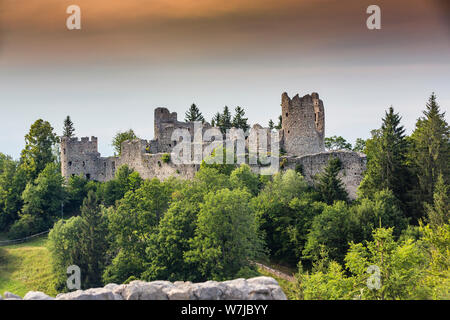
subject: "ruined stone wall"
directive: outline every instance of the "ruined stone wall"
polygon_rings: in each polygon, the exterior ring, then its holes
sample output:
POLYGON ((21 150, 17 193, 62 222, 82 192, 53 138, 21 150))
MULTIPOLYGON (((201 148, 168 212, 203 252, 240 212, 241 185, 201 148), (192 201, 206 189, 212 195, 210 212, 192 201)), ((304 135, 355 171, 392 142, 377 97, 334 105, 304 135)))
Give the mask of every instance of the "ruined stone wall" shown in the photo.
POLYGON ((330 158, 335 156, 341 160, 342 168, 339 175, 351 199, 355 199, 358 186, 362 180, 364 171, 365 171, 367 162, 366 155, 361 153, 350 151, 331 151, 297 157, 281 157, 280 162, 282 164, 284 158, 283 170, 291 169, 295 170, 301 168, 302 174, 309 183, 313 185, 318 174, 322 172, 327 165, 330 158), (299 164, 302 167, 298 167, 299 164))
POLYGON ((283 139, 281 145, 288 155, 302 156, 302 155, 318 153, 325 151, 324 142, 324 130, 325 126, 323 101, 319 99, 318 93, 313 93, 300 98, 297 93, 291 100, 287 94, 283 92, 281 105, 282 109, 282 128, 280 134, 283 139))
POLYGON ((102 181, 108 178, 106 172, 107 162, 101 158, 98 152, 97 141, 97 137, 91 137, 91 139, 85 137, 80 140, 77 138, 71 138, 63 137, 61 143, 61 165, 62 175, 67 178, 76 175, 82 175, 87 178, 102 181))
POLYGON ((199 165, 176 165, 171 162, 173 161, 166 162, 162 160, 164 153, 159 153, 155 154, 149 153, 147 149, 149 143, 145 140, 136 139, 131 141, 125 141, 122 145, 122 151, 121 156, 118 162, 119 166, 126 165, 138 172, 143 179, 148 179, 157 178, 161 180, 164 180, 172 176, 187 179, 193 178, 198 169, 199 165))

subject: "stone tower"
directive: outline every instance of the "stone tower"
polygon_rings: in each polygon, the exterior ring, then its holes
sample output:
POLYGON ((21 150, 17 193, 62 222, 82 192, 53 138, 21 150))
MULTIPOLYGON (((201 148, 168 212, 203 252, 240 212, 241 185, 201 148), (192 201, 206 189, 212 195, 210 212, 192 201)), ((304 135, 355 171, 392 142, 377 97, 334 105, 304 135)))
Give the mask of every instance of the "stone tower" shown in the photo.
POLYGON ((63 177, 68 178, 74 175, 81 175, 85 178, 100 181, 104 181, 114 176, 115 165, 115 161, 105 161, 105 159, 101 158, 98 149, 97 137, 84 137, 80 140, 77 138, 73 138, 63 137, 61 140, 61 172, 63 177))
POLYGON ((309 154, 313 154, 325 151, 324 142, 324 108, 322 100, 319 99, 318 93, 313 93, 300 98, 298 94, 291 99, 286 92, 282 94, 282 100, 281 104, 282 110, 282 128, 280 133, 280 137, 284 151, 289 155, 301 156, 309 154))

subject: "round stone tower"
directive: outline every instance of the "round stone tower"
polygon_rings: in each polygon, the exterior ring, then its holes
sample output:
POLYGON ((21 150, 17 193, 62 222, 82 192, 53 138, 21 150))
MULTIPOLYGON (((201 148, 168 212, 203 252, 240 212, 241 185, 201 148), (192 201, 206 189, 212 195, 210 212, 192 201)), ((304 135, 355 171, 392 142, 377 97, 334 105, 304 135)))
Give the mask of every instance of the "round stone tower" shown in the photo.
POLYGON ((325 151, 324 142, 324 109, 322 100, 319 99, 318 93, 313 93, 300 98, 298 94, 291 99, 286 92, 282 94, 282 100, 281 104, 282 110, 282 129, 280 133, 282 142, 282 146, 285 152, 289 155, 299 156, 317 153, 325 151))

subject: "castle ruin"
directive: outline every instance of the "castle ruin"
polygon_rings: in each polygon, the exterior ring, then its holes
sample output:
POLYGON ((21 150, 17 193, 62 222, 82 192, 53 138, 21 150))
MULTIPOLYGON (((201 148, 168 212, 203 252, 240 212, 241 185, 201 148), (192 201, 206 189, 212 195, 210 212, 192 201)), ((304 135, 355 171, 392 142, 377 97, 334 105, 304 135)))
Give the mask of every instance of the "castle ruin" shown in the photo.
MULTIPOLYGON (((172 176, 188 179, 193 178, 199 169, 199 164, 175 164, 163 155, 171 153, 174 148, 180 141, 172 140, 174 129, 184 129, 193 135, 195 126, 193 122, 180 122, 177 118, 177 113, 171 112, 166 108, 155 108, 154 113, 154 139, 149 141, 140 139, 122 142, 120 156, 102 157, 98 151, 97 138, 71 138, 63 137, 61 143, 61 165, 62 175, 67 179, 78 174, 88 179, 104 182, 113 179, 117 168, 123 165, 127 165, 139 173, 143 179, 158 178, 162 180, 172 176)), ((284 154, 280 156, 280 170, 292 169, 301 170, 302 174, 309 183, 313 184, 317 175, 324 169, 330 157, 336 157, 341 160, 342 166, 340 176, 351 198, 355 198, 357 189, 362 179, 362 175, 366 167, 366 158, 365 154, 349 151, 338 151, 326 152, 324 145, 325 120, 323 103, 318 94, 314 93, 300 97, 296 94, 292 99, 284 92, 281 97, 282 119, 282 128, 278 131, 279 137, 280 149, 284 154)), ((202 126, 203 133, 212 126, 206 121, 202 126)), ((251 165, 253 171, 259 172, 259 165, 251 165)), ((253 128, 262 129, 257 123, 253 128)), ((267 133, 271 132, 269 128, 263 128, 267 133)), ((246 147, 247 152, 249 147, 247 140, 246 147)))

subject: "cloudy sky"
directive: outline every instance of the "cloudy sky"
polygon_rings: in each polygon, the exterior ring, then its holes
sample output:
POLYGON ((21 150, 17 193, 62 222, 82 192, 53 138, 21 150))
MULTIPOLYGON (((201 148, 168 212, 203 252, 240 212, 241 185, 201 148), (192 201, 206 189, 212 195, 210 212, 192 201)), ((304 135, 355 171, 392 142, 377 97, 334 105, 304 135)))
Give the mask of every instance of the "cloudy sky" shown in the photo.
POLYGON ((434 91, 443 110, 448 110, 450 105, 450 8, 445 0, 339 0, 126 0, 0 0, 0 151, 17 158, 24 144, 24 134, 38 117, 49 121, 59 134, 66 114, 73 118, 78 136, 98 136, 100 151, 105 156, 112 154, 111 139, 115 132, 132 128, 142 138, 153 139, 153 109, 162 105, 178 113, 180 120, 191 103, 195 102, 208 120, 225 105, 244 107, 251 123, 267 124, 269 118, 276 119, 280 113, 280 96, 285 90, 290 95, 318 92, 325 105, 326 136, 341 135, 353 142, 357 137, 368 138, 370 130, 378 127, 385 110, 391 105, 403 116, 403 123, 410 133, 430 94, 434 91), (81 6, 82 30, 69 31, 66 27, 66 8, 73 4, 81 6), (373 31, 366 28, 366 7, 374 3, 381 7, 382 29, 373 31))

